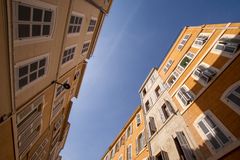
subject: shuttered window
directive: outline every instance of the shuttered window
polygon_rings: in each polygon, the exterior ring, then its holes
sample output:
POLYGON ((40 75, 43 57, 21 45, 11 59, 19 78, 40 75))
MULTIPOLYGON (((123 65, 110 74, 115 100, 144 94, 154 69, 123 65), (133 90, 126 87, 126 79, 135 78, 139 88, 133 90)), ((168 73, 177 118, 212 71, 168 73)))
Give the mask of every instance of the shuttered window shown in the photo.
POLYGON ((210 145, 213 150, 217 150, 224 147, 224 146, 230 142, 231 142, 231 140, 215 122, 209 115, 204 115, 198 122, 197 124, 198 126, 201 130, 207 140, 207 143, 210 145))
POLYGON ((195 157, 191 148, 186 138, 185 134, 181 131, 182 132, 176 132, 177 138, 180 146, 183 152, 184 156, 187 160, 195 160, 195 157))
POLYGON ((163 106, 161 108, 160 113, 160 117, 163 123, 174 113, 174 110, 170 102, 166 100, 165 101, 165 102, 163 106))
POLYGON ((193 73, 195 76, 199 78, 200 82, 204 83, 202 84, 206 84, 208 83, 214 78, 217 73, 216 71, 210 68, 208 68, 202 65, 199 65, 195 70, 193 73))
POLYGON ((240 114, 240 85, 239 83, 236 85, 234 85, 233 89, 230 90, 224 97, 224 98, 227 102, 228 105, 232 108, 238 113, 240 114))
POLYGON ((27 106, 21 111, 18 113, 17 114, 17 125, 18 149, 19 153, 21 156, 22 158, 26 153, 26 152, 29 148, 29 146, 35 142, 40 133, 42 116, 43 101, 43 97, 40 97, 31 104, 27 106))
POLYGON ((132 146, 130 144, 127 148, 127 160, 132 160, 132 146))
POLYGON ((137 138, 136 143, 136 152, 137 154, 142 151, 142 150, 145 146, 146 142, 145 141, 145 137, 143 131, 142 134, 141 132, 137 138))
POLYGON ((186 106, 191 103, 194 99, 194 95, 191 93, 193 92, 187 91, 187 88, 182 86, 179 90, 177 94, 178 97, 182 103, 186 106))
POLYGON ((155 123, 154 117, 149 117, 149 128, 151 136, 157 131, 157 129, 155 123))
POLYGON ((228 54, 229 55, 233 55, 239 50, 240 46, 240 39, 238 38, 232 38, 224 37, 226 38, 222 38, 218 41, 216 47, 215 45, 215 50, 219 51, 220 52, 224 52, 228 54))
POLYGON ((194 45, 192 46, 199 48, 204 45, 209 38, 209 36, 202 34, 200 34, 196 39, 194 42, 194 45))
POLYGON ((138 127, 141 123, 141 121, 140 114, 137 114, 136 117, 136 123, 138 127))

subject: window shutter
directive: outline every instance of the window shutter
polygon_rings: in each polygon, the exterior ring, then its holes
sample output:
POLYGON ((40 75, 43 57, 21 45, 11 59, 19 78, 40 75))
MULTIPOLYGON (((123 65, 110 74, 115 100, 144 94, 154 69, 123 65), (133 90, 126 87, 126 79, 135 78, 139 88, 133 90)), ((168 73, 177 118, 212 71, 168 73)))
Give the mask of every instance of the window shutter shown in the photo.
POLYGON ((136 154, 138 154, 139 142, 138 144, 139 140, 139 136, 136 140, 136 154))
POLYGON ((156 132, 156 130, 157 130, 155 125, 154 118, 153 117, 149 117, 150 121, 150 129, 152 132, 156 132))
POLYGON ((167 152, 162 150, 161 152, 161 156, 163 160, 169 160, 168 153, 167 152))
POLYGON ((142 132, 143 142, 143 147, 147 146, 146 145, 145 132, 142 132))
POLYGON ((162 106, 159 112, 160 112, 160 117, 163 123, 165 122, 165 119, 166 121, 162 108, 163 110, 162 106))
POLYGON ((171 104, 168 100, 164 100, 165 102, 165 104, 169 111, 174 114, 175 113, 174 109, 171 104))
POLYGON ((132 125, 130 125, 130 135, 132 135, 133 129, 132 125))
POLYGON ((180 132, 176 132, 177 138, 183 151, 185 156, 187 160, 195 160, 194 155, 193 155, 191 147, 190 147, 188 142, 186 138, 184 133, 182 131, 180 132))

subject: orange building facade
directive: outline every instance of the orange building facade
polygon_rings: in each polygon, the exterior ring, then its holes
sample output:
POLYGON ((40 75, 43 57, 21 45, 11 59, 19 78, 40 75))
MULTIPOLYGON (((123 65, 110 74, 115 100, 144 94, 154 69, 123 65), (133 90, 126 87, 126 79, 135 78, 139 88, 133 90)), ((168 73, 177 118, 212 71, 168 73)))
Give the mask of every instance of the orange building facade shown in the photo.
MULTIPOLYGON (((240 79, 239 68, 240 58, 239 54, 240 50, 240 23, 228 23, 226 24, 211 24, 199 26, 185 27, 182 31, 163 61, 158 70, 160 76, 168 92, 184 120, 190 133, 192 143, 194 147, 189 149, 198 155, 191 159, 238 159, 240 156, 240 99, 240 79)), ((185 157, 185 159, 190 159, 185 157)))
POLYGON ((149 157, 149 153, 147 147, 146 142, 144 118, 143 112, 140 106, 138 106, 126 124, 115 139, 101 159, 104 160, 145 160, 149 157))

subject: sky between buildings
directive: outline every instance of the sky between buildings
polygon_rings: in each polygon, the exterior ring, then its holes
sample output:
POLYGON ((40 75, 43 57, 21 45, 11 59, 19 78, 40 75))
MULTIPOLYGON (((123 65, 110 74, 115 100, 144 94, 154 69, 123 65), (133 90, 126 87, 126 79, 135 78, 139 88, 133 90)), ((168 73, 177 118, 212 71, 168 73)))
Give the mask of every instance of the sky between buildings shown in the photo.
POLYGON ((109 14, 106 18, 93 56, 89 61, 78 98, 73 105, 69 120, 71 125, 66 144, 64 149, 61 153, 64 160, 99 160, 103 155, 109 146, 136 108, 140 103, 140 99, 138 93, 139 89, 152 67, 160 65, 170 47, 184 26, 193 26, 212 23, 240 22, 240 14, 239 10, 240 4, 240 0, 114 0, 112 7, 109 14))

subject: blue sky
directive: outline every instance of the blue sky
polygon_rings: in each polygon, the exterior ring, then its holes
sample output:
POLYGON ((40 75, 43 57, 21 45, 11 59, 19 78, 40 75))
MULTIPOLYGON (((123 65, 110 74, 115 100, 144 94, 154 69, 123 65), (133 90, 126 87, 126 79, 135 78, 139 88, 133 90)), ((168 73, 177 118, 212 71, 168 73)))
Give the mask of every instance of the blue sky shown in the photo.
POLYGON ((140 102, 138 94, 139 88, 145 79, 152 67, 160 65, 165 55, 176 38, 184 26, 200 25, 204 24, 215 23, 240 22, 240 14, 239 12, 240 0, 115 0, 109 14, 106 18, 93 56, 89 61, 78 99, 74 101, 69 120, 71 127, 64 150, 61 153, 64 160, 99 160, 117 135, 137 106, 140 102))

